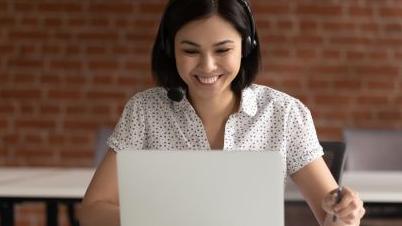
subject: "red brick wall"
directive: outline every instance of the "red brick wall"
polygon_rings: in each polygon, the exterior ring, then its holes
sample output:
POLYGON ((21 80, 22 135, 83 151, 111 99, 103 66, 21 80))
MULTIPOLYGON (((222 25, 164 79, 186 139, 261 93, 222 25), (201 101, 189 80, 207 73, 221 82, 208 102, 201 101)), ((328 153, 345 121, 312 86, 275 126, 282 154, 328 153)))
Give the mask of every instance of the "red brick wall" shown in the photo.
MULTIPOLYGON (((151 46, 164 0, 116 0, 112 1, 66 0, 51 1, 47 0, 0 0, 0 165, 90 166, 93 158, 94 135, 98 128, 115 124, 127 99, 136 92, 152 86, 149 64, 151 46)), ((322 1, 304 0, 286 0, 282 1, 252 0, 263 52, 264 70, 257 81, 286 92, 302 99, 312 110, 320 139, 341 139, 342 128, 349 127, 402 128, 402 1, 396 0, 322 1)), ((21 225, 40 225, 41 220, 29 216, 21 225)))
MULTIPOLYGON (((149 64, 151 46, 164 1, 160 0, 144 1, 67 1, 22 1, 0 0, 0 165, 13 165, 87 166, 92 163, 94 136, 97 129, 103 126, 114 126, 127 99, 136 92, 152 86, 149 64)), ((402 1, 393 0, 371 1, 281 1, 253 0, 252 4, 261 41, 264 70, 258 78, 259 82, 289 93, 302 99, 312 109, 320 139, 340 139, 342 128, 349 127, 402 128, 402 1)))

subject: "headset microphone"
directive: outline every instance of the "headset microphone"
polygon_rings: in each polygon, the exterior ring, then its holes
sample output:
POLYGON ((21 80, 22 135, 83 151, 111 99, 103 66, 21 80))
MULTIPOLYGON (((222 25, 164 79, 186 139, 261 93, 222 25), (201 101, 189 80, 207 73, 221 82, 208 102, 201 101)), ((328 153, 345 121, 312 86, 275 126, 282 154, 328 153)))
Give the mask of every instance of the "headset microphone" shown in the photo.
POLYGON ((168 89, 167 95, 169 99, 171 99, 173 101, 179 102, 184 98, 185 94, 185 90, 181 87, 174 87, 176 88, 172 88, 168 89))

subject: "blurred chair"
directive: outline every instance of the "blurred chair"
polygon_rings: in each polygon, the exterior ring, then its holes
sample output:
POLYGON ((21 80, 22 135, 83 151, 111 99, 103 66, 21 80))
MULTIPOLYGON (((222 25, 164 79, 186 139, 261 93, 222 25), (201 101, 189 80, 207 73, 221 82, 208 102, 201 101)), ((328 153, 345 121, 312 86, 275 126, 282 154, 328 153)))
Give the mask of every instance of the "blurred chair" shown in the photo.
MULTIPOLYGON (((95 139, 94 157, 93 166, 95 168, 100 164, 104 157, 108 149, 108 146, 106 142, 109 136, 112 134, 113 130, 112 128, 102 128, 97 131, 95 139)), ((74 203, 68 202, 70 203, 66 203, 67 209, 68 220, 69 220, 71 226, 79 226, 79 223, 76 217, 75 210, 75 205, 78 203, 74 203)))
MULTIPOLYGON (((402 130, 391 130, 369 129, 344 129, 344 138, 348 155, 346 162, 346 170, 351 171, 402 171, 402 130)), ((402 218, 402 208, 399 206, 394 206, 391 204, 371 203, 366 206, 366 218, 402 218)))
POLYGON ((323 148, 324 154, 323 158, 326 163, 328 166, 335 180, 339 183, 341 179, 345 161, 345 145, 343 142, 337 141, 320 141, 320 143, 323 148))
POLYGON ((386 130, 364 129, 346 129, 344 132, 344 138, 347 148, 348 156, 346 162, 346 170, 365 171, 383 171, 402 170, 402 130, 386 130))

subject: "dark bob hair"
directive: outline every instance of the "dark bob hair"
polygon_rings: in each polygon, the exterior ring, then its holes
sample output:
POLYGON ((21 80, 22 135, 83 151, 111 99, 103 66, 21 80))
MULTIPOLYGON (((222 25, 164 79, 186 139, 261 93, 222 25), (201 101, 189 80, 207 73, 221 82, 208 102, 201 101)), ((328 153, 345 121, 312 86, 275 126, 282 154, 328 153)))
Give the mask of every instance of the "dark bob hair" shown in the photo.
POLYGON ((254 80, 260 68, 261 60, 258 36, 254 25, 250 25, 255 22, 249 15, 245 6, 239 1, 248 1, 246 0, 171 0, 168 4, 160 23, 158 33, 152 51, 152 72, 159 86, 169 89, 181 87, 187 90, 187 86, 178 74, 174 56, 174 38, 179 29, 186 24, 192 21, 202 19, 217 14, 232 24, 237 31, 242 35, 242 48, 244 48, 245 39, 250 36, 254 37, 257 44, 248 55, 242 57, 240 69, 238 74, 231 84, 232 90, 238 95, 242 90, 250 85, 254 80), (254 26, 255 32, 252 34, 252 26, 254 26))

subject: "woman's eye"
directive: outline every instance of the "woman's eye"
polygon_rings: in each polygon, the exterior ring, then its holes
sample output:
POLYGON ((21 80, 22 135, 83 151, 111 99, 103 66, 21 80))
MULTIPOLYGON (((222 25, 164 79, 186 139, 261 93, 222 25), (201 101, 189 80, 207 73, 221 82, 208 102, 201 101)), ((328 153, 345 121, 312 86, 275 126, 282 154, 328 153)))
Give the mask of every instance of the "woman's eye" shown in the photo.
POLYGON ((195 54, 199 52, 195 50, 184 50, 183 49, 184 53, 189 54, 195 54))
MULTIPOLYGON (((184 49, 183 51, 185 54, 192 55, 198 54, 199 52, 198 50, 184 49)), ((232 49, 230 48, 226 48, 224 49, 218 49, 214 51, 218 54, 223 54, 228 52, 232 49)))
POLYGON ((219 49, 215 51, 218 53, 225 53, 231 50, 230 48, 225 48, 227 49, 219 49))

